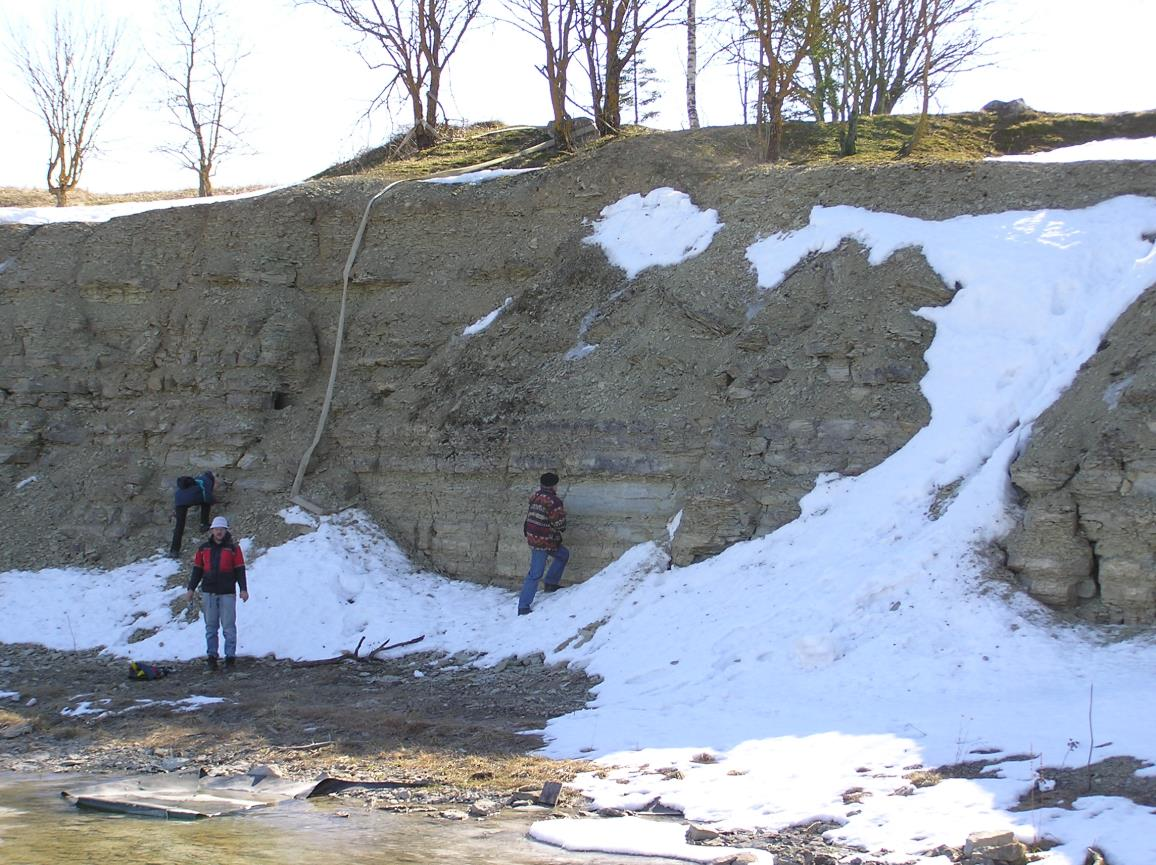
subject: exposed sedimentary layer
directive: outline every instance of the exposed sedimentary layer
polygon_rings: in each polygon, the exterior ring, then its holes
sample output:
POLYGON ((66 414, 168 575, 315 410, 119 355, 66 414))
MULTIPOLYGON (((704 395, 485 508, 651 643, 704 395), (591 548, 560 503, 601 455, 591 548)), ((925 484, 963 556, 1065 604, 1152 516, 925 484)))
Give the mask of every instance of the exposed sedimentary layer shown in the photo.
MULTIPOLYGON (((688 563, 792 520, 820 472, 859 473, 884 460, 926 423, 928 408, 919 388, 933 326, 912 311, 948 302, 952 294, 914 248, 873 267, 853 241, 804 261, 772 293, 759 290, 744 253, 755 239, 804 225, 814 205, 848 204, 930 219, 1014 209, 1087 206, 1116 195, 1156 191, 1156 166, 1142 163, 1039 165, 994 163, 803 169, 758 167, 742 130, 705 130, 621 142, 556 168, 473 186, 404 184, 376 205, 353 273, 348 319, 332 414, 303 491, 325 507, 365 506, 416 559, 453 576, 513 586, 526 566, 521 524, 526 499, 540 471, 558 470, 571 516, 572 577, 585 578, 641 540, 669 541, 675 563, 688 563), (649 268, 632 281, 585 240, 600 209, 626 195, 663 186, 678 188, 725 223, 706 252, 675 267, 649 268), (509 299, 503 313, 479 335, 462 332, 509 299), (580 342, 598 347, 576 361, 566 354, 580 342), (682 512, 672 540, 666 526, 682 512)), ((173 477, 207 467, 221 475, 228 514, 261 544, 282 540, 295 530, 277 518, 317 419, 329 372, 345 258, 374 183, 352 180, 307 184, 251 199, 149 212, 104 223, 0 227, 0 512, 7 568, 83 561, 111 565, 146 555, 167 544, 173 477)), ((1152 622, 1156 616, 1153 304, 1150 291, 1119 323, 1068 393, 1042 419, 1012 475, 1025 500, 1022 524, 1009 539, 1008 564, 1036 596, 1106 621, 1152 622)))

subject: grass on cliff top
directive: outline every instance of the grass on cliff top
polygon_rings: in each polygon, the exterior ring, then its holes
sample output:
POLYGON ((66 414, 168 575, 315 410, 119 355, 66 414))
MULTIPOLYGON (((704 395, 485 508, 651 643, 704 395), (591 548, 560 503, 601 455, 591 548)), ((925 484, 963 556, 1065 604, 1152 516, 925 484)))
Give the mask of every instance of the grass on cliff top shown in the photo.
POLYGON ((944 161, 979 160, 999 153, 992 143, 995 116, 985 113, 930 116, 928 129, 921 146, 908 157, 900 156, 914 133, 918 119, 917 115, 862 116, 859 121, 855 156, 841 156, 839 139, 842 123, 799 122, 788 123, 784 133, 784 162, 793 165, 828 164, 834 162, 858 164, 868 164, 900 160, 940 162, 944 161))
MULTIPOLYGON (((1104 139, 1156 136, 1156 111, 1104 115, 1028 113, 1014 120, 1002 121, 992 112, 978 112, 931 116, 925 140, 912 154, 901 156, 915 129, 917 115, 866 116, 860 119, 856 155, 841 156, 839 142, 840 124, 805 121, 787 122, 782 164, 794 166, 832 164, 881 164, 901 160, 919 162, 968 161, 1009 154, 1027 154, 1104 139)), ((443 141, 426 150, 414 150, 401 136, 315 175, 315 179, 357 176, 389 181, 441 175, 501 159, 493 168, 544 167, 566 161, 573 155, 548 149, 520 157, 514 154, 549 140, 543 127, 505 127, 495 121, 460 127, 442 127, 443 141)), ((195 189, 178 192, 99 194, 78 190, 70 194, 70 204, 84 205, 194 197, 195 189)), ((51 194, 40 190, 0 188, 0 206, 53 206, 51 194)), ((587 152, 638 136, 676 134, 629 126, 618 138, 603 138, 583 148, 587 152)), ((749 152, 753 160, 760 149, 754 126, 744 128, 750 139, 749 152)), ((221 194, 245 191, 249 189, 220 189, 221 194)))
POLYGON ((846 157, 840 154, 839 137, 841 123, 798 122, 788 123, 784 135, 784 164, 809 165, 834 163, 873 164, 903 160, 918 162, 968 161, 996 156, 1029 154, 1106 139, 1156 136, 1156 111, 1103 115, 1071 114, 1051 114, 1029 111, 1019 118, 1003 122, 992 112, 977 112, 930 116, 928 129, 924 139, 915 151, 905 156, 903 152, 915 130, 919 115, 881 115, 860 118, 855 156, 846 157))
MULTIPOLYGON (((862 117, 859 122, 856 154, 847 158, 840 153, 841 124, 806 121, 787 122, 782 163, 793 166, 844 163, 869 165, 904 160, 919 162, 970 161, 998 155, 1033 153, 1105 138, 1156 136, 1156 111, 1108 115, 1047 114, 1029 111, 1019 118, 1002 122, 994 112, 977 112, 931 116, 925 137, 916 151, 903 156, 917 125, 918 115, 887 115, 862 117)), ((504 127, 494 122, 444 132, 448 140, 421 152, 404 148, 401 137, 319 174, 318 178, 356 175, 390 179, 425 177, 488 162, 548 140, 543 128, 504 127)), ((564 161, 571 156, 550 150, 517 158, 494 167, 511 168, 540 167, 564 161)), ((587 150, 611 146, 627 136, 672 134, 630 126, 617 138, 603 138, 583 149, 587 150)), ((752 155, 760 151, 756 128, 748 127, 752 155)))
POLYGON ((403 135, 317 174, 311 180, 353 175, 388 180, 422 178, 441 175, 500 160, 493 168, 516 168, 539 167, 566 160, 569 154, 561 154, 551 149, 520 157, 515 154, 550 140, 543 127, 506 126, 494 121, 461 127, 444 126, 439 129, 440 142, 433 147, 423 150, 416 150, 403 135))

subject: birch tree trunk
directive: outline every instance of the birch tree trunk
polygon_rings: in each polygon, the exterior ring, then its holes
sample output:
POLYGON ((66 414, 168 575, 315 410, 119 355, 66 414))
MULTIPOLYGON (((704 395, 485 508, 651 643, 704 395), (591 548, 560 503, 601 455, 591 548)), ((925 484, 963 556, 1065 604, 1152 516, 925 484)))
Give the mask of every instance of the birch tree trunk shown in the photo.
POLYGON ((697 107, 697 96, 696 92, 697 78, 697 0, 687 0, 687 58, 686 99, 689 128, 694 129, 700 128, 700 122, 697 107))

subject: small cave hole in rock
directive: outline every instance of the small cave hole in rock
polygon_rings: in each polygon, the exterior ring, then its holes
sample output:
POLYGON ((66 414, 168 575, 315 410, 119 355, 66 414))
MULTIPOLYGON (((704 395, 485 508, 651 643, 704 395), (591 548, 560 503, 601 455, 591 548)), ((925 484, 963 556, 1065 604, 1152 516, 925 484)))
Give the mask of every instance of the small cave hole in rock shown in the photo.
POLYGON ((272 408, 275 410, 281 410, 292 405, 292 400, 288 394, 277 392, 272 393, 272 408))

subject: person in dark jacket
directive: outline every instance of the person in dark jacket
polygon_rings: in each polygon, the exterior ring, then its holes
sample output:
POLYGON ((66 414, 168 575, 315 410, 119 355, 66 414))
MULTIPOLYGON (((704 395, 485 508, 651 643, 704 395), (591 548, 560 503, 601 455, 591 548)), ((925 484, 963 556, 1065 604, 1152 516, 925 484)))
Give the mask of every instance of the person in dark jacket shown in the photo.
POLYGON ((169 554, 171 558, 179 558, 187 516, 188 509, 193 506, 200 506, 200 529, 202 533, 209 531, 209 519, 214 498, 215 478, 212 472, 206 471, 196 477, 186 476, 178 477, 174 498, 174 508, 175 524, 169 554))
POLYGON ((190 603, 199 584, 202 591, 202 607, 206 633, 207 663, 210 670, 218 670, 218 628, 224 633, 225 666, 228 670, 234 667, 237 639, 236 616, 236 591, 239 587, 241 600, 246 603, 249 597, 243 555, 239 546, 233 542, 226 517, 218 516, 212 520, 209 540, 199 546, 194 558, 193 568, 187 586, 187 599, 190 603))
POLYGON ((556 494, 556 487, 559 481, 557 474, 548 472, 540 476, 540 488, 530 497, 527 517, 524 523, 524 533, 531 552, 530 567, 519 596, 518 615, 529 614, 539 581, 544 579, 544 592, 552 592, 560 588, 561 578, 569 556, 569 551, 561 542, 566 526, 566 513, 562 499, 556 494), (550 567, 546 572, 547 558, 552 559, 550 567))

